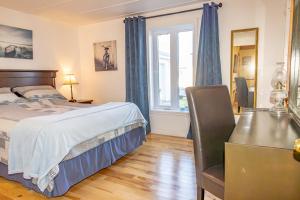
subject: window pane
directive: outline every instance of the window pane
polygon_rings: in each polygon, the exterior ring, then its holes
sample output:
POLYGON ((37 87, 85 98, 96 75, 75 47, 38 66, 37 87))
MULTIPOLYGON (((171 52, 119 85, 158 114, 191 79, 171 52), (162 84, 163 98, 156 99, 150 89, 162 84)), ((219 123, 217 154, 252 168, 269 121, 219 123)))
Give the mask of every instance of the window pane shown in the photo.
POLYGON ((182 32, 178 33, 179 50, 179 102, 180 110, 188 110, 188 106, 187 99, 185 92, 185 88, 193 85, 193 31, 185 31, 187 32, 182 32))
POLYGON ((170 34, 166 34, 164 35, 159 35, 158 38, 158 56, 159 68, 158 66, 159 74, 159 105, 164 106, 171 106, 171 71, 170 64, 171 66, 170 55, 170 34))

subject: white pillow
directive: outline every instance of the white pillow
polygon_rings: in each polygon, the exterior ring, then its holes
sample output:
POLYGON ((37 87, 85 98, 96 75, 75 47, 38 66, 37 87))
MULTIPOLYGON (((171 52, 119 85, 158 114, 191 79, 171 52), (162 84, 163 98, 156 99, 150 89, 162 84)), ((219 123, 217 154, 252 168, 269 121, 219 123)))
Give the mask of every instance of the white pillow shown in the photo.
POLYGON ((51 86, 46 85, 42 85, 40 86, 31 86, 17 87, 12 89, 12 91, 28 99, 34 100, 39 99, 61 99, 66 100, 66 98, 62 95, 54 88, 51 86))
POLYGON ((15 95, 15 94, 11 92, 10 88, 0 88, 0 103, 3 104, 11 103, 16 101, 20 98, 19 97, 15 95))

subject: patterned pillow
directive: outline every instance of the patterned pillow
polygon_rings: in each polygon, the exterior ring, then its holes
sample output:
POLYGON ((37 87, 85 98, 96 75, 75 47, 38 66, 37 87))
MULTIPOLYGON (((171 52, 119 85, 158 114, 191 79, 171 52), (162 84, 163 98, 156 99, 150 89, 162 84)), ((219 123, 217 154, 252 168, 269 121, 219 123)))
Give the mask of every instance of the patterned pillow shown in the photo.
POLYGON ((31 86, 17 87, 12 89, 12 91, 26 98, 31 100, 46 99, 59 99, 66 100, 66 98, 59 93, 56 89, 50 86, 46 85, 42 85, 40 86, 31 86))
POLYGON ((14 94, 11 92, 10 88, 0 88, 0 104, 6 104, 14 102, 18 100, 20 98, 18 97, 14 94))

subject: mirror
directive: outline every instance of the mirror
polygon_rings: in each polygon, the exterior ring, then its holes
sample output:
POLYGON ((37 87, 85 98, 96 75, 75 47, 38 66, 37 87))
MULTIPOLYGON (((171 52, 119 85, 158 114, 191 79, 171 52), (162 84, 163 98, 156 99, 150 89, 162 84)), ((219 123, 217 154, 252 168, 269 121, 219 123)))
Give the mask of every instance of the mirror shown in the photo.
POLYGON ((291 44, 291 52, 290 57, 291 55, 290 68, 289 95, 289 109, 291 110, 295 117, 300 123, 300 72, 299 74, 300 66, 300 59, 299 61, 300 55, 300 0, 296 0, 294 1, 293 12, 292 32, 291 39, 292 39, 291 44))
POLYGON ((243 109, 248 108, 256 108, 257 84, 257 69, 258 47, 258 28, 251 28, 253 29, 233 30, 231 33, 231 74, 230 85, 231 99, 233 107, 234 113, 236 114, 240 113, 243 109))

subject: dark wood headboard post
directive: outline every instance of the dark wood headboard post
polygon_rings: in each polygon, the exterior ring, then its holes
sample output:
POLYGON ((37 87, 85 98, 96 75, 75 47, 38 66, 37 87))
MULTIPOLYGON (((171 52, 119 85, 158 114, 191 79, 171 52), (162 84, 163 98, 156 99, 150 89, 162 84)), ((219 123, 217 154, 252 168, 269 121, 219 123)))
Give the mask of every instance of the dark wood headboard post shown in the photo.
POLYGON ((55 83, 56 74, 59 70, 28 70, 4 69, 0 69, 0 87, 9 87, 14 88, 12 87, 27 86, 48 85, 50 85, 54 87, 56 86, 55 83))

